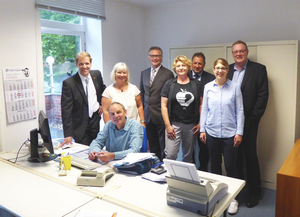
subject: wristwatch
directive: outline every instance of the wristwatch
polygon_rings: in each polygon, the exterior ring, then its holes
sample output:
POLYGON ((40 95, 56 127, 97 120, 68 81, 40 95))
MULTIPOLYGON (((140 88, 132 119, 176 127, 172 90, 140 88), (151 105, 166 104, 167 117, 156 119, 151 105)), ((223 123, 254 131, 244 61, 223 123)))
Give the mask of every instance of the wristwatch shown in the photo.
POLYGON ((145 120, 142 120, 139 122, 144 123, 145 123, 145 120))

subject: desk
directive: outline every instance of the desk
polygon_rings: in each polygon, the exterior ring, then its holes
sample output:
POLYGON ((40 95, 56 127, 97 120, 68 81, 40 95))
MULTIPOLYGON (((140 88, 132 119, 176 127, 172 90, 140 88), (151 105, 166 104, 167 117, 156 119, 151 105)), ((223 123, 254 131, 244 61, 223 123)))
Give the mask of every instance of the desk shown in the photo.
POLYGON ((298 139, 295 144, 278 173, 277 174, 276 200, 276 216, 279 217, 287 216, 290 217, 296 216, 300 216, 300 205, 299 207, 300 199, 300 160, 299 162, 300 154, 300 139, 298 139))
MULTIPOLYGON (((190 217, 195 216, 199 217, 199 215, 194 213, 190 212, 171 206, 167 205, 166 192, 167 188, 167 184, 160 184, 148 181, 137 176, 133 178, 131 182, 124 183, 122 186, 114 191, 109 192, 106 196, 103 197, 103 200, 113 203, 120 206, 132 207, 132 210, 139 208, 145 211, 154 215, 165 216, 179 217, 184 216, 188 216, 190 217)), ((225 183, 229 185, 228 193, 216 207, 213 216, 221 216, 225 210, 226 210, 230 203, 237 195, 241 190, 245 184, 244 180, 235 179, 227 177, 204 172, 197 171, 202 178, 218 180, 225 183)))
POLYGON ((94 195, 87 195, 82 192, 73 190, 51 181, 23 170, 17 166, 0 159, 1 176, 0 181, 1 190, 0 199, 0 203, 5 209, 15 212, 13 213, 24 217, 41 216, 62 216, 79 207, 84 204, 89 202, 94 199, 94 195))
MULTIPOLYGON (((94 203, 104 203, 119 208, 123 212, 131 212, 136 215, 149 216, 171 216, 178 217, 184 216, 199 217, 199 215, 169 205, 168 207, 166 197, 167 184, 159 184, 143 179, 139 176, 127 175, 119 173, 114 175, 106 184, 105 187, 84 187, 76 185, 77 177, 80 175, 81 171, 73 167, 67 176, 58 176, 59 167, 57 162, 52 161, 44 163, 32 163, 28 162, 27 157, 17 161, 18 169, 26 173, 31 173, 33 177, 38 177, 45 181, 39 181, 42 183, 59 185, 61 188, 66 189, 66 186, 70 190, 80 193, 93 198, 98 198, 102 200, 90 200, 85 202, 88 209, 92 207, 94 203)), ((231 202, 241 190, 245 184, 245 181, 203 172, 199 171, 199 175, 203 178, 214 179, 229 184, 228 193, 220 203, 216 207, 213 216, 221 216, 231 202)), ((1 158, 9 159, 15 157, 17 152, 0 153, 1 158)), ((24 156, 28 151, 24 149, 21 152, 20 156, 24 156)), ((68 211, 79 209, 78 205, 75 209, 68 209, 68 211)), ((1 199, 0 204, 2 204, 1 199)))
POLYGON ((112 212, 117 212, 117 217, 143 217, 145 216, 131 211, 129 210, 105 201, 97 199, 95 199, 77 209, 64 216, 65 217, 74 217, 79 211, 80 210, 87 210, 95 212, 103 212, 110 211, 108 212, 114 211, 112 212))

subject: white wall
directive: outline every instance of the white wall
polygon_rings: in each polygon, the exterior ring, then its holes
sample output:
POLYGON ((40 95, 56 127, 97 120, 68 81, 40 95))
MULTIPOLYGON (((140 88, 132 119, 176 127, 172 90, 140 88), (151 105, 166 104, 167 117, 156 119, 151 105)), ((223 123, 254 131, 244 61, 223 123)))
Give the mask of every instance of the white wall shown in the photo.
MULTIPOLYGON (((40 35, 35 34, 38 27, 39 29, 39 20, 36 19, 37 14, 34 5, 35 0, 28 0, 24 1, 20 0, 15 0, 5 1, 1 0, 0 15, 1 36, 0 45, 0 68, 1 72, 0 81, 1 88, 0 89, 0 108, 1 112, 0 121, 1 119, 0 127, 1 131, 0 144, 0 150, 7 150, 19 148, 26 139, 29 138, 29 131, 32 129, 37 127, 37 119, 20 122, 19 123, 7 124, 4 94, 3 89, 3 81, 2 72, 3 68, 25 68, 25 67, 29 68, 31 75, 35 76, 34 83, 36 92, 41 92, 37 90, 43 90, 43 84, 42 80, 38 83, 38 79, 43 79, 43 74, 38 78, 38 73, 43 73, 41 65, 38 60, 41 60, 41 51, 37 46, 37 44, 40 40, 40 35)), ((46 108, 45 107, 43 96, 39 101, 36 97, 37 106, 37 110, 46 108)))
MULTIPOLYGON (((186 46, 227 43, 232 43, 239 39, 249 42, 264 41, 289 40, 296 40, 300 39, 300 4, 299 0, 288 0, 284 1, 278 0, 253 0, 249 1, 231 0, 230 1, 218 0, 209 1, 205 0, 192 0, 190 1, 159 6, 146 9, 145 20, 146 31, 145 38, 145 49, 154 44, 159 44, 165 52, 164 57, 166 63, 169 59, 168 48, 176 46, 186 46)), ((164 65, 169 66, 169 63, 164 65)))
POLYGON ((103 69, 105 76, 104 81, 107 86, 112 83, 109 76, 115 64, 119 62, 125 62, 129 68, 130 74, 130 82, 138 86, 139 88, 140 73, 146 66, 144 61, 147 57, 147 50, 145 50, 145 23, 144 10, 136 6, 121 3, 113 0, 105 1, 106 21, 102 21, 103 57, 103 69))

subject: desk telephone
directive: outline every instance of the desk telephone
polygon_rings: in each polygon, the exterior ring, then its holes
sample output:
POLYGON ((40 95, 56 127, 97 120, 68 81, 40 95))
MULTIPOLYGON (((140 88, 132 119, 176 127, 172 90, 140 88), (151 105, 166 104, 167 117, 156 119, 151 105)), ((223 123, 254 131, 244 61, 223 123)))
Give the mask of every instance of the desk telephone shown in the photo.
POLYGON ((77 185, 84 186, 93 186, 102 187, 104 186, 106 181, 110 178, 116 173, 114 169, 110 168, 107 168, 102 171, 95 171, 83 170, 81 174, 78 178, 77 181, 77 185))

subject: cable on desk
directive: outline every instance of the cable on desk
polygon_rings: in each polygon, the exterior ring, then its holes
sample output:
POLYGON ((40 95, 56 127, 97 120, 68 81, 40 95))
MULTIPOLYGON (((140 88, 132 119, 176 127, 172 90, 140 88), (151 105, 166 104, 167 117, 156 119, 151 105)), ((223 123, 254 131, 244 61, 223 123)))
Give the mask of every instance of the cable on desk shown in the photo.
MULTIPOLYGON (((19 149, 17 153, 17 155, 14 162, 10 161, 11 160, 15 158, 13 158, 7 160, 13 163, 16 163, 17 162, 19 153, 21 149, 24 145, 26 145, 28 144, 26 143, 31 141, 29 139, 25 140, 19 149)), ((27 155, 20 157, 20 158, 30 155, 28 154, 27 155)))

